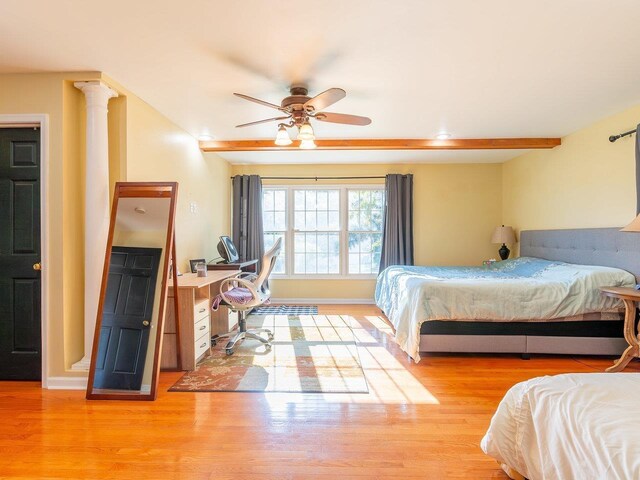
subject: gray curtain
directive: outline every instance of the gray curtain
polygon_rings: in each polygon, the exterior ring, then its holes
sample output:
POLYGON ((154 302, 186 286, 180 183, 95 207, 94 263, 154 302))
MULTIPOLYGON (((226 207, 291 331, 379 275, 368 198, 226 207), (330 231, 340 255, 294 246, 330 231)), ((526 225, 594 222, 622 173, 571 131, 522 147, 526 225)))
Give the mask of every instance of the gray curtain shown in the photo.
POLYGON ((635 154, 636 162, 636 180, 637 202, 637 214, 640 214, 640 124, 638 124, 636 132, 635 154))
POLYGON ((384 215, 382 248, 380 266, 380 271, 391 265, 413 265, 414 260, 413 255, 413 175, 390 174, 386 176, 385 185, 386 198, 384 215))
POLYGON ((262 211, 262 183, 259 175, 238 175, 233 178, 232 238, 237 249, 241 260, 261 259, 264 252, 263 220, 262 211))

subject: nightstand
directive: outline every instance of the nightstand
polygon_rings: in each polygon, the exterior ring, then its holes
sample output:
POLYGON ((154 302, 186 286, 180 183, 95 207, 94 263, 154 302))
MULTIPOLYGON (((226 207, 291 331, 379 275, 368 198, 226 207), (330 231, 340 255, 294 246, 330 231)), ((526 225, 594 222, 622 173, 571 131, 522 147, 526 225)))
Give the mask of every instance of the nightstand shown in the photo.
POLYGON ((604 371, 608 372, 617 372, 623 370, 632 359, 640 357, 640 342, 636 326, 636 306, 640 299, 640 291, 627 287, 602 287, 600 289, 603 294, 607 296, 620 299, 624 302, 625 306, 624 337, 629 345, 618 360, 613 363, 615 364, 604 371))

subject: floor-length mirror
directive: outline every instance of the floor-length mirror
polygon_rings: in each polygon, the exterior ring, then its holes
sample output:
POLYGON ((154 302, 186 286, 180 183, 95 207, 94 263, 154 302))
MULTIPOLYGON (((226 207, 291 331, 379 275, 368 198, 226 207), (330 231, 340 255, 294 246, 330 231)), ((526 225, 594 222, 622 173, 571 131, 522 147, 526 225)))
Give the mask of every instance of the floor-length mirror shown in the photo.
POLYGON ((87 398, 92 399, 128 399, 151 400, 156 398, 162 336, 165 314, 170 260, 175 258, 174 237, 174 224, 177 183, 144 183, 118 182, 115 188, 111 219, 91 362, 87 398))

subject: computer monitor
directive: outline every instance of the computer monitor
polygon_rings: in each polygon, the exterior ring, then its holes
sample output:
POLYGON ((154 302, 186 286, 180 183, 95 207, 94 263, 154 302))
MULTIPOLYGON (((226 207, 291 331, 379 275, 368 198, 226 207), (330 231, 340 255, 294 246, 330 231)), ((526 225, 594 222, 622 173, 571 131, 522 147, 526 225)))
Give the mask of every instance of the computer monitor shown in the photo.
POLYGON ((223 258, 226 263, 231 263, 236 262, 240 259, 236 248, 233 242, 230 237, 226 236, 221 236, 217 248, 219 255, 223 258))

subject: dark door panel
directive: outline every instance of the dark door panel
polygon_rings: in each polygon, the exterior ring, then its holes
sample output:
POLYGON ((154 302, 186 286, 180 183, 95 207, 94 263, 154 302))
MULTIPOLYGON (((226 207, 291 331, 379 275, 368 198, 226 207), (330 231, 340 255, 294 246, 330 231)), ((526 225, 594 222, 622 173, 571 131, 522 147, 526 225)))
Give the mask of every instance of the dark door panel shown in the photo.
POLYGON ((93 388, 98 389, 114 389, 139 390, 141 387, 152 319, 157 278, 162 249, 113 246, 112 250, 104 303, 93 388))
POLYGON ((40 130, 32 128, 0 128, 0 379, 37 380, 41 378, 41 277, 39 271, 34 270, 33 265, 40 262, 40 130))

